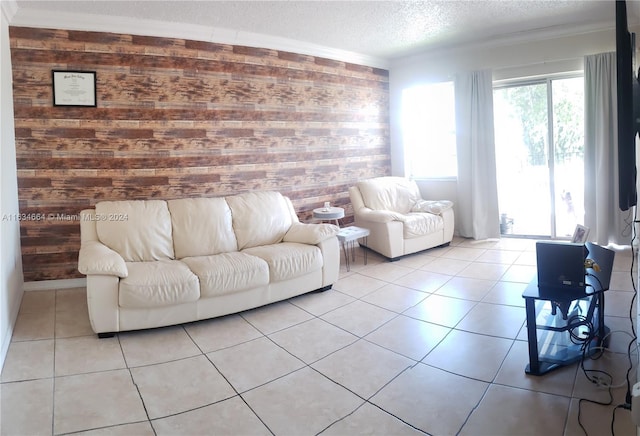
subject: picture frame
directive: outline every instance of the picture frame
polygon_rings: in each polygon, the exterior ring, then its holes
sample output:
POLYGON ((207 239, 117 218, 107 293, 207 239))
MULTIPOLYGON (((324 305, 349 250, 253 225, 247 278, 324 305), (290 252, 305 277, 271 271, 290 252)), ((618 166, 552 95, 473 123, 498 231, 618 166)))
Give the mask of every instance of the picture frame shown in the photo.
POLYGON ((574 243, 583 244, 587 242, 588 235, 590 230, 589 228, 579 224, 577 224, 572 237, 571 242, 574 243))
POLYGON ((52 71, 53 106, 97 107, 96 71, 53 70, 52 71))

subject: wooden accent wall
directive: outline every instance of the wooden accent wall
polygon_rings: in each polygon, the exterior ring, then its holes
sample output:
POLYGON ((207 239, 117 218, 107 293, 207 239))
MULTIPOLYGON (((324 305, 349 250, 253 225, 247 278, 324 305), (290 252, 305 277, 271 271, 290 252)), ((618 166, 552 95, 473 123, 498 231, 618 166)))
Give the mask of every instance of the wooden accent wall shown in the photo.
POLYGON ((290 52, 189 40, 107 33, 10 27, 13 79, 17 161, 23 264, 25 281, 76 278, 80 239, 77 212, 102 200, 139 199, 162 199, 221 196, 254 190, 277 190, 290 197, 302 221, 309 221, 312 209, 328 201, 347 208, 347 223, 352 217, 347 189, 360 179, 390 174, 388 71, 290 52), (96 71, 97 80, 97 108, 53 107, 51 70, 96 71))

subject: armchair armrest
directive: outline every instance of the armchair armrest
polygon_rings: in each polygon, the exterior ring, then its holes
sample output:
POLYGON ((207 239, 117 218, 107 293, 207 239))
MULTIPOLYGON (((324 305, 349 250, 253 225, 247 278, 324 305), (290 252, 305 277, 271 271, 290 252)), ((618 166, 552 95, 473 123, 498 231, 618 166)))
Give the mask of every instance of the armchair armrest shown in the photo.
POLYGON ((392 211, 380 210, 375 210, 365 207, 363 207, 355 212, 360 219, 367 221, 381 223, 385 223, 393 221, 402 221, 403 219, 402 215, 392 211))
POLYGON ((442 215, 443 212, 452 208, 453 206, 453 202, 448 200, 419 200, 412 206, 411 212, 430 213, 437 215, 442 215))
POLYGON ((79 253, 78 269, 80 273, 87 275, 95 274, 102 275, 114 275, 125 279, 128 275, 128 269, 124 260, 118 253, 98 241, 85 241, 81 246, 79 253))
POLYGON ((313 224, 294 222, 285 235, 283 239, 284 242, 294 242, 315 245, 325 240, 335 236, 339 230, 337 226, 330 224, 313 224))

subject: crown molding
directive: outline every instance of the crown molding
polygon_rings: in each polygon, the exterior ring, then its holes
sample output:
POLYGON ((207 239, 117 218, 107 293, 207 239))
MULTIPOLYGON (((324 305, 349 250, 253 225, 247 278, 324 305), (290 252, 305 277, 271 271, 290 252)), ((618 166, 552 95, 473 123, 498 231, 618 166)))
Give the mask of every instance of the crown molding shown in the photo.
MULTIPOLYGON (((290 39, 243 31, 182 23, 165 22, 163 21, 88 14, 81 14, 45 11, 25 8, 18 8, 14 0, 6 3, 13 3, 14 12, 8 20, 11 26, 64 29, 69 30, 106 32, 160 37, 177 38, 226 44, 258 47, 291 52, 313 56, 334 59, 340 61, 379 68, 388 69, 389 63, 387 59, 379 58, 357 53, 290 39)), ((5 1, 2 2, 4 12, 5 1)))
POLYGON ((5 17, 8 23, 10 23, 16 14, 18 10, 18 6, 16 0, 4 0, 0 2, 2 13, 5 17))
POLYGON ((570 37, 602 32, 615 32, 615 23, 611 22, 599 22, 573 26, 554 26, 528 31, 518 32, 480 39, 472 43, 451 44, 444 46, 440 46, 430 50, 425 50, 399 57, 390 60, 390 65, 394 67, 417 61, 454 53, 456 52, 461 53, 503 48, 506 47, 570 37))
POLYGON ((628 25, 638 25, 640 18, 640 2, 636 1, 627 1, 628 25))

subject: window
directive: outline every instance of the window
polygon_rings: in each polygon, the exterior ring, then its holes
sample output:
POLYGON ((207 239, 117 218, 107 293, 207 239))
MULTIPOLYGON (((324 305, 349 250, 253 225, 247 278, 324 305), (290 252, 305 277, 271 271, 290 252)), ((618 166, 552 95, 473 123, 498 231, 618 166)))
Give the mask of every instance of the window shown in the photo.
POLYGON ((454 85, 452 81, 434 84, 422 85, 405 89, 402 95, 402 121, 405 167, 405 174, 415 178, 452 178, 457 176, 454 85))

